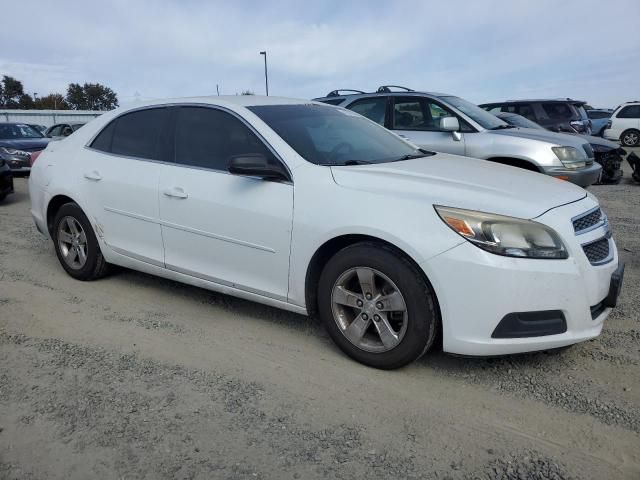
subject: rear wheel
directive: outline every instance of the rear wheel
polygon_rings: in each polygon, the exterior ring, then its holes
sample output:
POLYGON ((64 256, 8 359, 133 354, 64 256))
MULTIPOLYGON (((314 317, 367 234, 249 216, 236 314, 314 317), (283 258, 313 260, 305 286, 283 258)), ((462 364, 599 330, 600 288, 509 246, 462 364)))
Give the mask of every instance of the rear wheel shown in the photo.
POLYGON ((93 280, 103 277, 107 272, 108 266, 101 252, 91 224, 84 213, 76 203, 68 203, 61 206, 54 218, 52 233, 57 256, 62 266, 70 276, 80 280, 93 280))
POLYGON ((434 294, 418 269, 402 255, 389 247, 372 243, 360 243, 345 248, 329 260, 320 277, 318 296, 318 311, 331 337, 346 354, 360 362, 373 367, 385 369, 399 368, 415 360, 427 351, 434 341, 438 322, 434 294))
POLYGON ((633 129, 625 130, 620 137, 620 140, 623 145, 628 147, 632 147, 640 145, 640 131, 633 129))

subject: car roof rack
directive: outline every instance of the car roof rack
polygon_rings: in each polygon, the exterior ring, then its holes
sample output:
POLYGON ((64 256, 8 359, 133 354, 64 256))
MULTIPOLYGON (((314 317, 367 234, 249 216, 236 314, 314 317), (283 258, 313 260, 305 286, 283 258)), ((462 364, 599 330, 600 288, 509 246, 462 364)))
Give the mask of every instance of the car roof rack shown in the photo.
POLYGON ((394 88, 403 90, 409 92, 414 92, 414 90, 406 87, 395 85, 382 85, 384 86, 380 86, 377 90, 377 93, 392 93, 391 87, 392 88, 394 88))
POLYGON ((343 95, 339 92, 353 92, 350 94, 363 94, 367 92, 365 92, 360 90, 350 89, 337 89, 332 91, 327 94, 327 97, 334 97, 343 95))

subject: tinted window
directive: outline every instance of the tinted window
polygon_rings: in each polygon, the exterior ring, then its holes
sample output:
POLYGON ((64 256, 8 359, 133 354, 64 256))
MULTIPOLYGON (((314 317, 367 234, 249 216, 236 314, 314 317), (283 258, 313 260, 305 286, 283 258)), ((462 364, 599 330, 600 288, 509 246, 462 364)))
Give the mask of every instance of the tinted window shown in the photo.
POLYGON ((626 106, 622 108, 620 112, 617 114, 617 118, 640 118, 640 105, 629 105, 631 106, 626 106))
POLYGON ((556 102, 550 103, 541 103, 542 108, 545 112, 549 119, 559 121, 575 119, 579 118, 578 112, 575 111, 570 105, 566 103, 556 102))
POLYGON ((241 121, 229 113, 211 108, 199 107, 181 107, 178 113, 175 140, 175 157, 177 162, 182 164, 200 167, 227 171, 230 157, 245 154, 260 154, 273 159, 273 155, 260 139, 241 121))
POLYGON ((111 152, 111 147, 113 135, 113 132, 115 128, 116 121, 112 121, 101 131, 91 144, 91 148, 93 148, 107 153, 111 152))
POLYGON ((160 159, 158 146, 160 135, 165 126, 169 110, 165 108, 156 108, 137 111, 126 114, 116 119, 111 146, 111 153, 134 157, 150 159, 160 159))
POLYGON ((52 127, 48 134, 50 136, 61 136, 63 125, 56 125, 52 127))
POLYGON ((365 99, 354 102, 345 108, 352 110, 381 125, 385 125, 385 117, 387 101, 387 97, 376 97, 374 98, 365 99))
POLYGON ((394 112, 393 129, 405 130, 440 131, 440 118, 455 116, 452 112, 448 110, 436 103, 424 99, 408 97, 410 98, 396 98, 394 104, 394 112))
POLYGON ((598 119, 609 118, 611 115, 611 113, 604 111, 588 111, 587 113, 590 119, 598 119))
POLYGON ((366 120, 360 116, 343 109, 322 105, 298 105, 253 106, 248 108, 258 116, 301 156, 312 163, 327 165, 347 165, 351 163, 379 163, 403 159, 407 156, 426 156, 387 130, 366 120))
POLYGON ((531 121, 535 122, 536 118, 533 107, 529 104, 520 104, 515 106, 514 110, 511 111, 531 121))

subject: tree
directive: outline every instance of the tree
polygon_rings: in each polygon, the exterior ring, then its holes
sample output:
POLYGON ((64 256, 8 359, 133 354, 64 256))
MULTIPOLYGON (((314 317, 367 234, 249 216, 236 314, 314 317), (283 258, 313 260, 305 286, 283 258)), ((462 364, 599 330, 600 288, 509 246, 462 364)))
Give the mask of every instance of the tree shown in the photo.
POLYGON ((241 95, 255 95, 255 93, 253 91, 249 90, 245 90, 243 91, 242 91, 241 95))
POLYGON ((52 93, 43 97, 37 98, 34 102, 34 108, 38 109, 61 110, 68 110, 69 106, 65 100, 64 96, 58 93, 52 93))
POLYGON ((25 95, 22 83, 18 80, 10 76, 4 75, 2 81, 2 93, 0 97, 0 106, 7 108, 19 108, 21 99, 25 95))
POLYGON ((32 97, 30 95, 26 94, 22 94, 19 98, 18 103, 18 108, 21 109, 33 109, 34 107, 34 101, 32 97))
POLYGON ((93 84, 89 83, 82 85, 75 83, 71 83, 68 87, 66 98, 67 103, 71 109, 80 110, 110 110, 116 108, 118 104, 117 96, 113 90, 105 86, 98 83, 93 84))

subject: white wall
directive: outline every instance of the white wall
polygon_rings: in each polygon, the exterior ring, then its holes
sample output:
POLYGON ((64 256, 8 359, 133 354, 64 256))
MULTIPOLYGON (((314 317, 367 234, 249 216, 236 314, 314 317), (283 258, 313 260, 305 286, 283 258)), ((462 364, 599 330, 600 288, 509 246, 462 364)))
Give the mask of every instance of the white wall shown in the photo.
POLYGON ((48 127, 58 123, 73 122, 87 122, 105 112, 99 111, 71 110, 31 110, 9 109, 0 109, 0 122, 19 122, 43 125, 48 127))

